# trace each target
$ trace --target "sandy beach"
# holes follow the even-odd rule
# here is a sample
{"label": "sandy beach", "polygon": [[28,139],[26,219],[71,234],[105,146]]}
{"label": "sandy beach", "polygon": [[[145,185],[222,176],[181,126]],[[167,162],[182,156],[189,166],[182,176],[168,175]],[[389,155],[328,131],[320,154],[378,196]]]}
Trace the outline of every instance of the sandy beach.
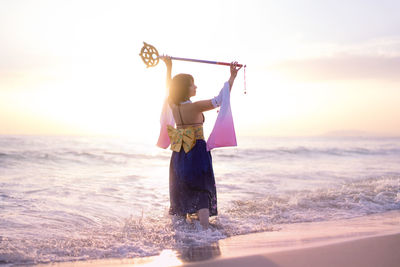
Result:
{"label": "sandy beach", "polygon": [[400,259],[400,211],[392,211],[387,213],[358,217],[352,219],[282,225],[270,232],[257,233],[231,237],[205,247],[198,247],[190,248],[180,251],[164,250],[159,256],[130,259],[110,259],[47,264],[42,266],[55,266],[59,267],[76,266],[203,266],[313,266],[387,266],[393,267],[398,266]]}

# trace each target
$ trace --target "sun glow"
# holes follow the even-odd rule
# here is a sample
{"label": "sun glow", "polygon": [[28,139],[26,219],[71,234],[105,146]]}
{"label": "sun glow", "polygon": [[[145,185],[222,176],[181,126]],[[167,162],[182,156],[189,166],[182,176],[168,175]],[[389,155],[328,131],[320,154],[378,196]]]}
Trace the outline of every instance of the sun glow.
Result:
{"label": "sun glow", "polygon": [[[78,134],[125,135],[155,141],[159,130],[159,116],[165,92],[165,67],[162,62],[154,68],[146,68],[138,55],[144,41],[154,45],[159,51],[172,56],[221,61],[236,60],[247,65],[247,95],[243,96],[243,75],[239,73],[232,95],[232,106],[237,133],[248,135],[306,135],[350,128],[367,131],[376,129],[389,134],[400,134],[400,129],[394,114],[399,114],[398,65],[400,39],[396,35],[383,37],[372,29],[388,28],[386,20],[375,20],[376,28],[353,24],[353,15],[338,22],[334,12],[327,12],[324,4],[315,4],[315,12],[311,13],[306,4],[292,3],[296,8],[287,9],[287,4],[268,1],[254,1],[250,3],[237,1],[220,1],[204,4],[175,1],[158,1],[150,15],[145,3],[133,1],[43,1],[2,1],[0,10],[1,34],[0,51],[2,60],[0,64],[0,134]],[[173,75],[181,72],[193,74],[199,93],[193,100],[207,99],[216,95],[229,76],[228,67],[173,61]],[[320,30],[321,13],[325,21],[341,25],[337,29],[347,29],[338,36]],[[217,112],[207,112],[205,133],[209,133]],[[365,14],[375,14],[376,4],[365,4]],[[358,15],[358,4],[349,4],[349,14]],[[398,17],[386,8],[385,16]],[[332,10],[341,9],[340,5],[331,4]],[[356,31],[346,27],[350,21]]]}

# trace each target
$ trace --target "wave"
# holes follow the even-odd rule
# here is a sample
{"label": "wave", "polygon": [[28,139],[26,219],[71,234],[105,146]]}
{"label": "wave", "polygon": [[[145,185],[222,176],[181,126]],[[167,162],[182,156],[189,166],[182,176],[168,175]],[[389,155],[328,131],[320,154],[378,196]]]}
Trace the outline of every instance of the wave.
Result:
{"label": "wave", "polygon": [[[28,137],[0,137],[0,164],[15,164],[23,162],[56,163],[70,162],[75,163],[102,163],[122,164],[134,160],[169,160],[170,151],[158,149],[154,146],[127,142],[117,139],[94,139],[66,138],[56,137],[52,138]],[[261,138],[252,141],[257,141],[260,145],[255,147],[254,143],[242,144],[235,148],[212,150],[213,155],[223,160],[242,159],[261,159],[267,157],[353,157],[386,156],[400,157],[400,139],[375,139],[371,140],[345,139],[326,139],[321,140],[317,138],[304,140],[300,139],[271,139],[265,140]]]}
{"label": "wave", "polygon": [[168,156],[161,154],[155,156],[151,154],[141,153],[127,153],[123,152],[101,151],[75,151],[73,150],[61,151],[31,150],[26,150],[24,151],[0,152],[0,163],[6,164],[7,163],[23,163],[27,162],[32,163],[80,163],[85,164],[89,163],[110,164],[121,164],[131,160],[140,160],[169,159]]}
{"label": "wave", "polygon": [[255,149],[237,148],[231,151],[222,150],[213,152],[217,157],[224,158],[234,158],[257,157],[280,156],[336,156],[340,157],[345,156],[400,156],[400,148],[397,147],[393,148],[382,148],[370,149],[362,147],[346,148],[313,148],[298,146],[300,147],[289,148],[281,147],[270,149]]}
{"label": "wave", "polygon": [[[260,199],[241,200],[233,201],[227,211],[231,220],[233,218],[238,221],[246,221],[247,218],[251,218],[255,225],[265,222],[272,224],[292,223],[349,218],[393,210],[400,210],[400,176],[387,176],[387,177],[364,179],[359,181],[344,183],[337,187],[326,189],[294,191],[287,191],[285,194],[277,196],[271,195]],[[244,232],[240,228],[239,233]]]}

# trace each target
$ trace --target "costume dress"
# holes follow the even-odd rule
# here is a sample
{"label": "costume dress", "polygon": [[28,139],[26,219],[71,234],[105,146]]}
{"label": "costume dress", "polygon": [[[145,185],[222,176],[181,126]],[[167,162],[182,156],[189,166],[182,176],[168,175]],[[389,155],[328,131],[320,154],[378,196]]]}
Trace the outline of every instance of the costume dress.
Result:
{"label": "costume dress", "polygon": [[230,96],[229,83],[226,81],[218,96],[212,99],[213,107],[221,107],[214,127],[207,142],[204,141],[203,129],[202,125],[185,128],[177,129],[173,127],[175,123],[172,112],[166,99],[162,110],[160,136],[157,145],[163,148],[167,148],[171,143],[172,154],[170,162],[169,179],[170,203],[170,214],[185,216],[188,213],[196,213],[199,209],[208,208],[211,216],[217,215],[217,198],[215,180],[212,164],[212,158],[210,150],[217,147],[232,146],[236,146],[236,138],[230,104]]}

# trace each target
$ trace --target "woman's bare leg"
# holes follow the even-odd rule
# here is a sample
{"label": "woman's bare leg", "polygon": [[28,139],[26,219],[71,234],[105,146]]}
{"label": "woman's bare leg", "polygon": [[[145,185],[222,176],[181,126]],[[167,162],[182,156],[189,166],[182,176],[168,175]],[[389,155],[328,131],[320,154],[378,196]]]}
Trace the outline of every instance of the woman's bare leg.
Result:
{"label": "woman's bare leg", "polygon": [[204,230],[208,229],[209,223],[209,210],[208,208],[204,208],[199,210],[198,211],[198,215],[200,223]]}

